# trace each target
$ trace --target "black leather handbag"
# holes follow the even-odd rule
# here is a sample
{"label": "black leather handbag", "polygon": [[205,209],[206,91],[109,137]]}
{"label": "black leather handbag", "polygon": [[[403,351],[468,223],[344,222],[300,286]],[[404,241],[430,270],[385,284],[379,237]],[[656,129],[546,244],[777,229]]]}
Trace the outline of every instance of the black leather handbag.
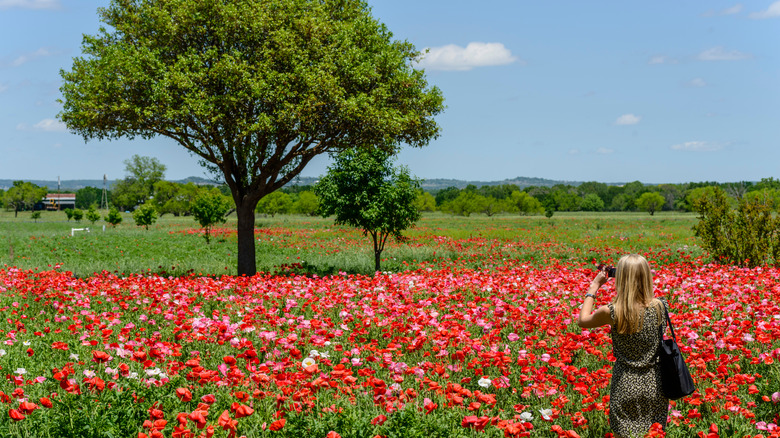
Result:
{"label": "black leather handbag", "polygon": [[691,394],[696,390],[692,379],[676,341],[676,336],[666,306],[664,306],[665,318],[672,335],[672,339],[664,339],[663,334],[666,324],[662,325],[660,329],[661,335],[661,341],[659,347],[659,364],[661,372],[662,389],[665,396],[669,399],[676,400]]}

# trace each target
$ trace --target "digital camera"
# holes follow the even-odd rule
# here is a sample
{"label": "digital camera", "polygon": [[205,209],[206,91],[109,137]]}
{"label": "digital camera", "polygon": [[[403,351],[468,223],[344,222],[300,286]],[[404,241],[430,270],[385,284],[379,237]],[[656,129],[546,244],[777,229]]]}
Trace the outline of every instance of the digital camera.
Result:
{"label": "digital camera", "polygon": [[608,278],[614,278],[616,274],[616,267],[602,264],[597,267],[598,271],[605,271],[607,275]]}

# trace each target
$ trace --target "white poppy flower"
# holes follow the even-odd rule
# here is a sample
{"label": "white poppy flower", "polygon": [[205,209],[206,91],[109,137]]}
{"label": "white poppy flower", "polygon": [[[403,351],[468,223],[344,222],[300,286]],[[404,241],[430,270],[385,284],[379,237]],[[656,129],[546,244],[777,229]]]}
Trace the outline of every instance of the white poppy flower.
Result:
{"label": "white poppy flower", "polygon": [[493,381],[489,378],[483,376],[483,377],[478,380],[478,385],[484,388],[487,388],[491,386],[492,382]]}

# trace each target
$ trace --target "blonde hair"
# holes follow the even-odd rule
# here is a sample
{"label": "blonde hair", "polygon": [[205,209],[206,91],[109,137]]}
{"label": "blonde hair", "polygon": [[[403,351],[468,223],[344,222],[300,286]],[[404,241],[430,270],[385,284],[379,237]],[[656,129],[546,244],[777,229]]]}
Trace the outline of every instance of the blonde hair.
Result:
{"label": "blonde hair", "polygon": [[614,328],[621,334],[629,334],[641,331],[645,308],[652,307],[656,315],[656,319],[660,325],[663,309],[661,301],[654,298],[652,276],[649,264],[645,258],[637,254],[630,254],[622,257],[617,264],[615,285],[616,293],[613,303],[614,311]]}

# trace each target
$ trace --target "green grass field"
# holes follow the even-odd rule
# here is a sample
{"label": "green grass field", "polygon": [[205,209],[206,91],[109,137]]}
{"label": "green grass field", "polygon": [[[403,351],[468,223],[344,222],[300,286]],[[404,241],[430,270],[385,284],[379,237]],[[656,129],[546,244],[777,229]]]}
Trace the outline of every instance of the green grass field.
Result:
{"label": "green grass field", "polygon": [[[434,263],[450,262],[473,267],[491,267],[490,259],[511,257],[527,263],[545,265],[555,260],[581,262],[605,259],[627,252],[643,252],[650,248],[672,261],[682,256],[697,257],[703,255],[690,228],[697,221],[693,214],[661,213],[651,216],[645,213],[558,213],[552,218],[513,215],[458,217],[435,213],[425,215],[415,227],[405,232],[406,242],[391,242],[383,254],[383,270],[398,271]],[[151,273],[176,276],[194,274],[212,275],[235,274],[236,242],[234,215],[218,229],[212,243],[207,245],[196,223],[191,217],[164,216],[148,230],[135,226],[129,214],[124,214],[122,224],[114,228],[101,221],[95,223],[67,221],[63,212],[44,212],[36,223],[27,211],[15,218],[12,212],[1,212],[0,217],[0,265],[15,266],[24,269],[46,269],[57,265],[81,278],[103,270],[120,274]],[[257,270],[271,273],[292,271],[302,273],[325,275],[338,272],[369,273],[373,271],[372,247],[369,239],[353,228],[337,226],[328,218],[293,216],[257,217]],[[78,231],[71,237],[71,228],[90,228],[91,232]]]}

